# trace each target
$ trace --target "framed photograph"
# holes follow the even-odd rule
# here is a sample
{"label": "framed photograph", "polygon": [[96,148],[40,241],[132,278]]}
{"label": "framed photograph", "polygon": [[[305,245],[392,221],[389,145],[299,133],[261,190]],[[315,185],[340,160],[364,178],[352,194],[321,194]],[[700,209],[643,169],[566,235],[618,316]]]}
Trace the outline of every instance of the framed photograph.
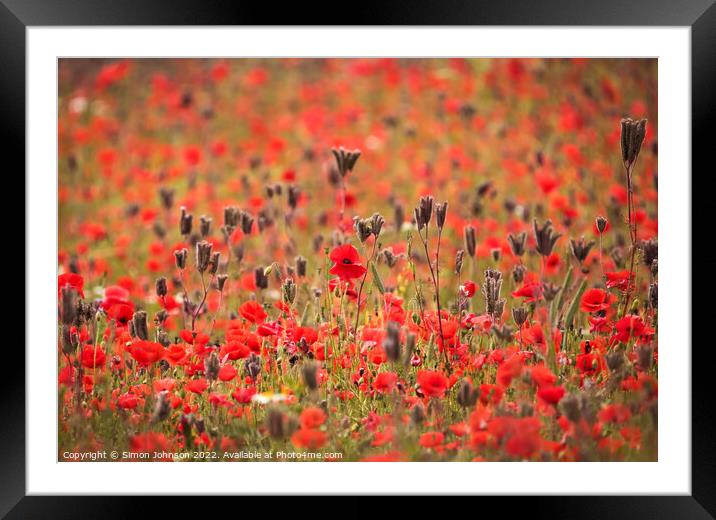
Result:
{"label": "framed photograph", "polygon": [[708,215],[693,219],[692,170],[706,167],[716,59],[716,7],[704,0],[682,6],[583,2],[472,6],[417,2],[411,12],[358,6],[349,25],[280,25],[294,13],[246,13],[234,3],[34,1],[4,0],[0,7],[4,146],[26,178],[25,349],[7,348],[2,514],[19,518],[140,514],[146,507],[121,495],[539,495],[539,511],[554,518],[712,517],[716,513],[711,389],[712,348],[692,335],[708,324],[710,304],[692,305],[692,295],[708,291],[710,264],[694,271],[703,280],[692,294],[692,236],[706,242]]}

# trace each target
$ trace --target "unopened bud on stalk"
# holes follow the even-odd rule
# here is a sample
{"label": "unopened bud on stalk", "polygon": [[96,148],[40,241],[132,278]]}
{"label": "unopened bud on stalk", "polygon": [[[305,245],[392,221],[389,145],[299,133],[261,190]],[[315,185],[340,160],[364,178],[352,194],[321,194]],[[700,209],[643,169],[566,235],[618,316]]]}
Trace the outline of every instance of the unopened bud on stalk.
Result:
{"label": "unopened bud on stalk", "polygon": [[372,234],[377,238],[379,235],[386,220],[378,213],[374,213],[370,220],[370,226]]}
{"label": "unopened bud on stalk", "polygon": [[161,277],[156,280],[155,287],[158,298],[162,298],[166,296],[168,292],[167,281],[166,277]]}
{"label": "unopened bud on stalk", "polygon": [[471,225],[469,225],[464,228],[464,235],[465,247],[467,254],[471,257],[475,257],[476,251],[476,237],[475,228]]}
{"label": "unopened bud on stalk", "polygon": [[146,311],[139,310],[134,313],[132,321],[136,337],[142,340],[147,340],[149,336],[148,335],[148,330],[147,315]]}
{"label": "unopened bud on stalk", "polygon": [[181,235],[186,236],[190,235],[192,230],[192,215],[187,213],[186,207],[182,206],[180,209],[180,231]]}
{"label": "unopened bud on stalk", "polygon": [[211,261],[212,248],[212,244],[206,241],[201,241],[196,244],[196,266],[197,270],[201,273],[205,272],[208,268]]}

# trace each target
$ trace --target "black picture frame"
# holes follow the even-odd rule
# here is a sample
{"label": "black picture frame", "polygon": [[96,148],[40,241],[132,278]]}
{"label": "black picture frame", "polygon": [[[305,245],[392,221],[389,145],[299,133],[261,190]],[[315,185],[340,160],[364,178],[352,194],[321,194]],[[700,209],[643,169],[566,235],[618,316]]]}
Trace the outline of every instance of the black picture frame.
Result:
{"label": "black picture frame", "polygon": [[[714,168],[713,145],[708,141],[716,106],[716,7],[713,0],[693,0],[678,2],[667,0],[562,0],[482,2],[413,0],[409,1],[349,3],[344,10],[304,4],[277,5],[225,0],[0,0],[0,118],[2,156],[7,182],[25,172],[25,83],[26,29],[31,26],[144,25],[239,25],[328,24],[373,25],[518,25],[687,26],[691,27],[692,91],[692,171],[705,175]],[[524,507],[526,514],[559,518],[716,518],[716,428],[716,411],[711,384],[715,350],[710,341],[699,342],[696,335],[680,344],[667,347],[686,351],[692,342],[692,494],[688,496],[656,496],[546,497],[510,500],[510,516]],[[12,518],[117,517],[127,518],[151,512],[145,498],[98,497],[25,497],[25,352],[6,337],[0,434],[0,444],[4,449],[1,460],[0,514]],[[711,241],[710,214],[695,211],[706,206],[692,198],[692,272],[707,281],[715,262],[708,259],[705,266],[698,266],[707,252],[698,250]],[[692,302],[682,302],[692,308],[693,333],[709,332],[710,304],[698,305],[693,291]],[[173,515],[172,509],[188,513],[192,506],[204,509],[209,505],[202,500],[173,499],[164,506],[162,515]],[[371,507],[355,507],[355,514],[370,514]],[[692,195],[708,197],[708,190],[692,190]],[[690,172],[668,172],[688,180]],[[17,270],[19,261],[13,259],[7,269]],[[679,283],[693,284],[688,272]],[[405,507],[421,504],[411,500]],[[329,15],[341,11],[340,17]]]}

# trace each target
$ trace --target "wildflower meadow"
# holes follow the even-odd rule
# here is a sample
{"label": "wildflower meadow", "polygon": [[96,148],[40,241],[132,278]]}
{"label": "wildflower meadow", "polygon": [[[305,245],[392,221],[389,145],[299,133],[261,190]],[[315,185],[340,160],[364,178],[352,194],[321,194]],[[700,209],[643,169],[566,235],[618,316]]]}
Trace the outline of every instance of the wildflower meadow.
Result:
{"label": "wildflower meadow", "polygon": [[58,289],[57,356],[58,461],[77,460],[67,454],[112,449],[118,462],[251,461],[654,461],[658,459],[658,371],[657,62],[647,59],[344,59],[60,59],[58,89]]}

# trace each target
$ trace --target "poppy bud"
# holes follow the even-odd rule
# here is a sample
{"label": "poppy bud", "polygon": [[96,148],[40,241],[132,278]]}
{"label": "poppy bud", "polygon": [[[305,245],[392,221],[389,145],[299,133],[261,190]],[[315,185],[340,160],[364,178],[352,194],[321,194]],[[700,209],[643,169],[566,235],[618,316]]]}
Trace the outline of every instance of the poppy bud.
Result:
{"label": "poppy bud", "polygon": [[186,236],[190,235],[192,228],[192,215],[188,214],[186,209],[183,205],[180,209],[180,231],[181,235]]}
{"label": "poppy bud", "polygon": [[209,267],[210,262],[211,262],[212,244],[206,241],[201,241],[196,244],[196,266],[197,270],[201,273],[205,272]]}
{"label": "poppy bud", "polygon": [[516,235],[510,234],[508,236],[508,241],[510,245],[512,251],[514,255],[520,257],[524,255],[525,251],[525,247],[527,235],[526,231]]}
{"label": "poppy bud", "polygon": [[295,259],[295,269],[297,277],[302,277],[306,276],[307,266],[307,260],[301,256],[297,256]]}
{"label": "poppy bud", "polygon": [[147,340],[149,336],[148,331],[147,315],[146,311],[136,311],[133,316],[132,323],[134,331],[134,335],[141,340]]}
{"label": "poppy bud", "polygon": [[513,319],[518,327],[522,327],[526,320],[528,316],[528,312],[526,308],[519,306],[521,307],[516,307],[512,309],[512,315]]}
{"label": "poppy bud", "polygon": [[318,365],[314,362],[308,362],[303,365],[302,370],[302,375],[303,381],[306,387],[311,391],[318,389],[318,382],[317,378],[318,372]]}
{"label": "poppy bud", "polygon": [[608,223],[607,219],[606,218],[602,216],[598,216],[596,219],[596,225],[599,233],[602,234],[605,230]]}
{"label": "poppy bud", "polygon": [[475,257],[476,251],[476,240],[475,227],[469,225],[464,228],[464,235],[465,247],[467,254],[471,257]]}
{"label": "poppy bud", "polygon": [[168,292],[167,281],[165,277],[161,277],[156,280],[155,286],[156,292],[158,297],[162,298],[166,296]]}
{"label": "poppy bud", "polygon": [[207,237],[211,231],[212,219],[205,215],[200,216],[200,233],[202,238]]}

